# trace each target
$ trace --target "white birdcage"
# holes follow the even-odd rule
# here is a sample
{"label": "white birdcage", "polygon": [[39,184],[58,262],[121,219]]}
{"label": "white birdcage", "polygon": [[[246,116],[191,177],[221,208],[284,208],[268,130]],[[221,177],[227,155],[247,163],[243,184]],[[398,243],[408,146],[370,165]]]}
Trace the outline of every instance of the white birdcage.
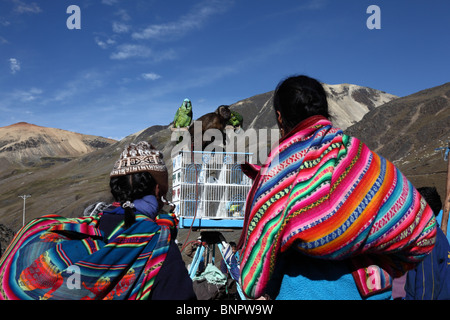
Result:
{"label": "white birdcage", "polygon": [[251,162],[251,153],[203,152],[193,152],[181,151],[173,160],[172,200],[176,206],[176,212],[180,219],[180,226],[192,225],[195,220],[195,226],[210,227],[225,227],[242,226],[244,214],[246,198],[251,186],[252,182],[242,171],[240,165],[243,161]]}

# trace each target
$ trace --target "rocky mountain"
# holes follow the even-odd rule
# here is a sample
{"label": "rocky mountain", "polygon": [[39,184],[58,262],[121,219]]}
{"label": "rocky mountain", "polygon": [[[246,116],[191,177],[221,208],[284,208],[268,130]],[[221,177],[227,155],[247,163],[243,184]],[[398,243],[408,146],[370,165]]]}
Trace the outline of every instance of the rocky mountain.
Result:
{"label": "rocky mountain", "polygon": [[104,201],[108,202],[112,201],[109,189],[109,174],[115,162],[124,148],[125,144],[141,140],[149,140],[158,148],[162,149],[165,145],[170,144],[170,134],[167,126],[154,126],[129,136],[124,139],[82,155],[67,157],[61,162],[59,158],[50,165],[46,162],[40,162],[33,166],[22,166],[18,169],[3,174],[0,178],[0,223],[16,231],[22,226],[23,200],[18,196],[30,193],[31,197],[26,199],[26,221],[45,214],[54,213],[70,217],[80,216],[85,208],[94,202]]}
{"label": "rocky mountain", "polygon": [[[340,128],[345,129],[351,125],[360,121],[365,114],[371,110],[390,101],[394,100],[399,97],[381,91],[366,87],[363,87],[351,84],[338,84],[336,85],[322,84],[327,94],[330,113],[333,117],[334,121]],[[273,91],[267,93],[261,94],[238,102],[231,105],[232,109],[237,111],[244,116],[244,123],[243,127],[245,130],[249,128],[259,129],[264,128],[276,128],[276,122],[272,106],[273,102]]]}
{"label": "rocky mountain", "polygon": [[116,142],[115,140],[90,135],[86,135],[59,129],[43,127],[23,122],[21,122],[5,127],[0,127],[0,165],[0,176],[6,172],[11,171],[10,166],[18,168],[39,166],[46,167],[53,165],[56,163],[69,161],[74,158],[84,155],[112,144]]}
{"label": "rocky mountain", "polygon": [[357,123],[347,129],[346,133],[359,138],[363,141],[372,149],[393,162],[410,180],[416,187],[435,186],[444,202],[446,191],[447,166],[442,153],[436,149],[447,147],[450,139],[450,82],[439,86],[424,90],[414,94],[391,101],[369,112]]}
{"label": "rocky mountain", "polygon": [[[0,201],[1,205],[0,214],[0,222],[15,230],[21,226],[22,202],[18,195],[31,194],[32,198],[27,199],[27,206],[31,217],[34,212],[49,213],[45,209],[48,205],[50,210],[60,212],[64,205],[64,201],[59,196],[64,194],[64,189],[69,185],[83,183],[77,174],[67,177],[63,177],[67,173],[66,169],[74,164],[74,160],[116,143],[117,141],[101,137],[81,134],[59,129],[43,127],[23,122],[0,128]],[[28,208],[28,203],[35,203],[36,207]],[[44,200],[46,204],[41,203],[40,200]],[[79,196],[75,193],[74,198]]]}
{"label": "rocky mountain", "polygon": [[[125,144],[142,140],[149,141],[162,151],[170,172],[172,168],[171,156],[175,145],[176,133],[170,130],[168,125],[157,125],[130,135],[122,140],[79,156],[67,156],[68,161],[55,162],[52,166],[39,163],[31,167],[26,167],[6,175],[0,175],[0,222],[16,231],[22,224],[22,211],[23,201],[18,195],[31,194],[31,198],[26,199],[26,221],[45,214],[54,213],[66,216],[79,216],[88,205],[99,201],[112,202],[109,190],[109,173]],[[447,106],[448,98],[445,90],[439,90],[441,94],[434,94],[433,88],[415,97],[398,98],[392,95],[373,89],[346,84],[339,85],[324,85],[328,93],[330,110],[336,124],[346,130],[360,136],[364,140],[381,141],[385,144],[392,139],[392,135],[398,137],[399,133],[384,137],[387,126],[404,130],[406,136],[418,133],[415,131],[407,131],[404,124],[396,125],[396,121],[401,121],[403,117],[397,117],[398,109],[385,106],[397,106],[397,102],[403,105],[399,109],[416,109],[418,101],[438,99],[443,106]],[[273,91],[230,104],[231,108],[244,116],[243,130],[275,128],[276,124],[272,106]],[[405,157],[402,152],[385,156],[399,164],[420,167],[425,164],[416,159]],[[364,128],[368,126],[367,121],[378,123],[378,129],[373,131],[374,136],[363,136]],[[435,120],[440,119],[445,112],[435,109]],[[436,164],[441,168],[443,159],[429,164],[431,171]],[[378,114],[381,120],[367,120],[372,113]],[[430,107],[424,102],[420,112],[431,111]],[[436,126],[432,126],[427,134],[433,137]],[[409,150],[414,153],[419,145],[413,144]],[[210,111],[215,110],[217,106],[212,106]],[[431,151],[437,145],[427,149]],[[416,111],[410,111],[413,116]],[[433,121],[431,116],[427,121]],[[377,110],[384,110],[380,114]],[[419,139],[411,137],[406,139]],[[382,153],[385,149],[379,149]]]}
{"label": "rocky mountain", "polygon": [[[333,118],[333,122],[342,129],[345,129],[351,125],[360,121],[365,114],[374,109],[387,102],[397,99],[398,97],[375,89],[349,84],[340,84],[334,85],[322,84],[327,94],[327,99],[330,113]],[[273,107],[273,91],[262,94],[232,104],[230,107],[240,113],[244,117],[243,130],[248,133],[248,129],[274,129],[278,129],[274,112]],[[258,150],[257,161],[260,162],[264,161],[267,154],[270,151],[272,143],[278,141],[278,130],[273,131],[269,130],[267,133],[267,139],[262,139],[258,135],[258,141],[252,143],[243,135],[235,140],[235,145],[246,144],[246,149],[237,151],[253,152],[254,156],[253,161],[255,161],[255,150]],[[252,144],[252,149],[248,146]]]}

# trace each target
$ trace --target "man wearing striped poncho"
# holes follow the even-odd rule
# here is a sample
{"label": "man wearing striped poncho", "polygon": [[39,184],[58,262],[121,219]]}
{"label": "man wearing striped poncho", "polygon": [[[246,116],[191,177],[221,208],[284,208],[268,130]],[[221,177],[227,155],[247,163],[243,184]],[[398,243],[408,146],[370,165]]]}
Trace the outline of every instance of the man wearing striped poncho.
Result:
{"label": "man wearing striped poncho", "polygon": [[[255,180],[248,195],[244,227],[240,242],[241,252],[241,284],[246,296],[256,298],[269,294],[271,298],[286,299],[335,299],[390,298],[391,276],[399,275],[412,268],[433,249],[437,224],[431,209],[413,186],[393,164],[370,150],[366,145],[357,139],[346,135],[329,121],[325,93],[320,83],[310,78],[302,76],[290,78],[278,86],[273,100],[282,137],[278,147],[272,150],[265,164],[261,168],[249,164],[243,165],[243,170]],[[288,107],[289,103],[297,108]],[[301,115],[295,119],[296,113]]]}

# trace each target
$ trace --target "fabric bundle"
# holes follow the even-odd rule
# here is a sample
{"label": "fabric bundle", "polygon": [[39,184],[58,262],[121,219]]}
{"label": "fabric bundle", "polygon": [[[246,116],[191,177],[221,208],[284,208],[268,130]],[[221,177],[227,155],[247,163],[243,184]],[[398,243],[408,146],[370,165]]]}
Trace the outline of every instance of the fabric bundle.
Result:
{"label": "fabric bundle", "polygon": [[[170,230],[176,226],[177,220],[173,214],[162,214],[156,217],[156,222],[144,215],[136,212],[136,222],[128,229],[123,229],[123,222],[109,235],[106,241],[98,227],[102,214],[79,218],[67,218],[56,215],[49,215],[33,220],[20,230],[0,260],[0,300],[28,300],[51,299],[62,300],[125,299],[134,300],[147,299],[151,291],[154,280],[160,269],[168,251],[171,234]],[[123,210],[120,206],[115,211]]]}
{"label": "fabric bundle", "polygon": [[[257,298],[264,294],[265,288],[274,270],[278,255],[291,247],[295,247],[301,254],[320,259],[335,260],[349,259],[355,266],[354,276],[361,294],[368,295],[384,286],[389,286],[389,275],[400,274],[411,268],[433,249],[436,224],[433,212],[417,191],[394,165],[370,150],[367,146],[357,139],[346,135],[340,129],[333,127],[330,121],[320,116],[314,116],[302,122],[280,141],[279,146],[272,151],[265,164],[257,174],[255,166],[244,166],[243,170],[255,180],[248,196],[243,234],[241,240],[242,247],[241,260],[241,283],[246,296]],[[377,281],[372,281],[374,275]]]}

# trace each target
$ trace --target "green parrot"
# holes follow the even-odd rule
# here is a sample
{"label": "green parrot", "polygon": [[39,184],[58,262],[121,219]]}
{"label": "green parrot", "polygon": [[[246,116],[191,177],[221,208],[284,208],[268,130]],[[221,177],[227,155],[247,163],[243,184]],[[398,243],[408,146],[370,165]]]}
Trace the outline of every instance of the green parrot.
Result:
{"label": "green parrot", "polygon": [[227,124],[229,124],[235,127],[240,126],[242,126],[243,122],[243,118],[239,113],[235,111],[231,111],[231,117]]}
{"label": "green parrot", "polygon": [[192,105],[190,100],[189,99],[185,99],[182,104],[178,109],[175,115],[174,119],[174,123],[173,127],[176,128],[180,128],[187,127],[191,124],[193,112],[192,114]]}

